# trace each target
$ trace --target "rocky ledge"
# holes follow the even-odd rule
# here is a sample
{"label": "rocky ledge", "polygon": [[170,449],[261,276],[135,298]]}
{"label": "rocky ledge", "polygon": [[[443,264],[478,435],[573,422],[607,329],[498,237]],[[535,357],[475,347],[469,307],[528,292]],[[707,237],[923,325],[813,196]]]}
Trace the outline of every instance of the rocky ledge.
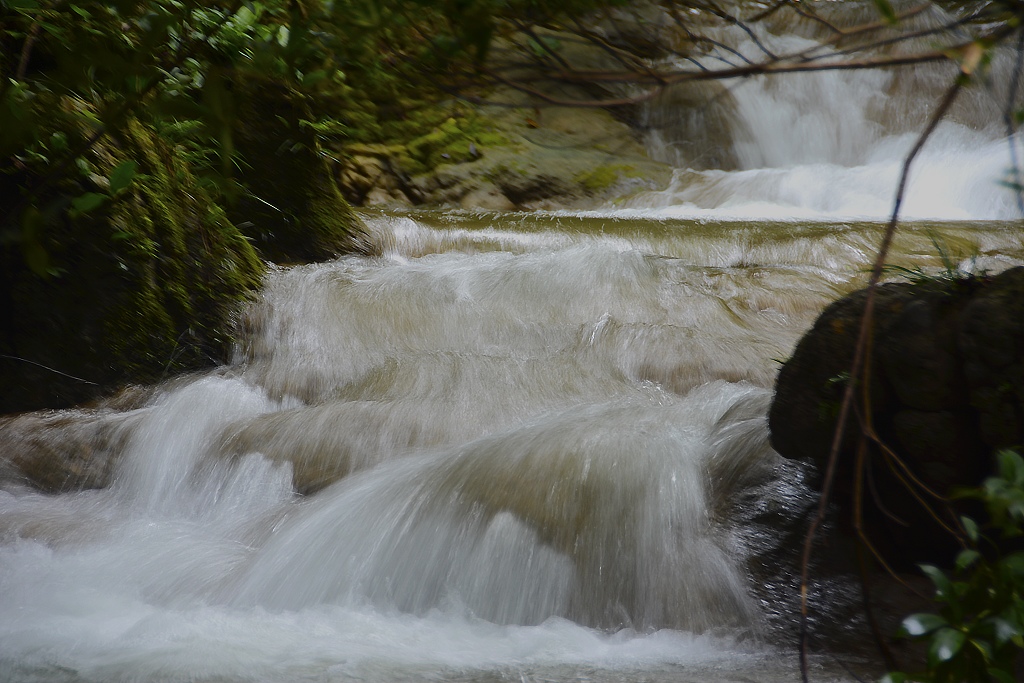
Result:
{"label": "rocky ledge", "polygon": [[452,117],[426,134],[404,144],[351,144],[337,150],[339,187],[352,205],[397,208],[416,206],[494,210],[586,208],[602,205],[643,191],[665,189],[672,178],[672,166],[650,159],[637,131],[605,110],[564,107],[538,109],[485,107],[472,117]]}

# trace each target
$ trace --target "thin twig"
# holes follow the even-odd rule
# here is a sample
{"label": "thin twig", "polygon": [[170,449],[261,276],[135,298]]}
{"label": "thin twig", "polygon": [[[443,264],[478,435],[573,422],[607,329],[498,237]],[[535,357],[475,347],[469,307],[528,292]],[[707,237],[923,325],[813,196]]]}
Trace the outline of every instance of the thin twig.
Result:
{"label": "thin twig", "polygon": [[874,547],[867,538],[863,530],[862,521],[863,506],[862,508],[864,478],[867,468],[867,438],[862,434],[858,444],[855,472],[855,526],[860,542],[857,547],[857,553],[859,572],[861,583],[861,595],[865,614],[875,642],[882,654],[888,669],[897,670],[895,659],[882,636],[872,605],[872,599],[867,569],[867,560],[865,556],[865,546],[877,557]]}
{"label": "thin twig", "polygon": [[[679,16],[678,9],[674,5],[669,9],[669,13],[675,23],[695,46],[703,46],[703,44],[708,44],[718,49],[723,49],[737,56],[742,61],[748,64],[753,64],[753,62],[737,50],[709,37],[702,34],[694,34],[687,25],[687,23]],[[731,66],[734,66],[730,61],[718,55],[718,59]]]}
{"label": "thin twig", "polygon": [[34,365],[49,371],[83,383],[96,386],[98,383],[69,374],[43,364],[32,360],[16,356],[4,354],[0,354],[0,358],[24,362]]}
{"label": "thin twig", "polygon": [[718,7],[713,3],[709,3],[705,5],[698,5],[699,8],[704,9],[727,22],[736,26],[741,29],[768,58],[773,59],[777,59],[777,55],[770,51],[757,36],[751,28],[734,16]]}
{"label": "thin twig", "polygon": [[748,18],[748,22],[753,23],[757,23],[767,18],[785,6],[790,5],[790,0],[779,0],[774,5],[753,16]]}

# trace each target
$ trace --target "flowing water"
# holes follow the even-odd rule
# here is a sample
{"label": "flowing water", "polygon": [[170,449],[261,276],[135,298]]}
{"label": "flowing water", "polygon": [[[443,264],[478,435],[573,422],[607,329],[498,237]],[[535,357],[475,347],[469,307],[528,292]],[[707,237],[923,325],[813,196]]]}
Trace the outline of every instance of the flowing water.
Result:
{"label": "flowing water", "polygon": [[[0,445],[12,451],[31,442],[107,463],[106,487],[52,495],[34,492],[7,475],[0,493],[0,681],[785,681],[797,677],[791,642],[793,587],[786,530],[813,500],[802,466],[784,461],[769,448],[765,417],[775,372],[824,305],[863,283],[883,226],[873,219],[885,214],[906,133],[865,125],[830,145],[816,137],[836,111],[792,125],[814,145],[802,148],[762,115],[797,101],[755,82],[736,109],[735,168],[680,170],[672,189],[635,198],[630,206],[585,213],[367,215],[384,255],[273,270],[257,300],[239,315],[240,343],[233,363],[90,408],[10,419],[0,425]],[[922,220],[903,226],[892,261],[907,268],[943,269],[937,245],[963,268],[996,271],[1024,262],[1024,235],[1013,219],[1014,197],[991,181],[1005,166],[1005,143],[993,129],[952,122],[922,162],[907,211]],[[833,74],[792,81],[810,103],[826,84],[848,105],[874,77]],[[832,657],[813,659],[815,680],[853,680]]]}

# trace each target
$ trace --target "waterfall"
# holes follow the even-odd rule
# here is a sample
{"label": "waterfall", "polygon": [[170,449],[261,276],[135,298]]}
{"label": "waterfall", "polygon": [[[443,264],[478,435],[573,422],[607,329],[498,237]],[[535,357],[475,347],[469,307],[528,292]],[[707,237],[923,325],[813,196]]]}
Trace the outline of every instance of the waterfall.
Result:
{"label": "waterfall", "polygon": [[[637,216],[727,219],[879,220],[889,216],[903,162],[945,90],[957,74],[956,66],[927,64],[895,70],[836,70],[727,80],[717,84],[678,85],[652,102],[647,111],[650,152],[678,168],[670,188],[631,199],[627,205]],[[1020,217],[1015,195],[1003,183],[1012,166],[1011,147],[1021,145],[1017,135],[1008,140],[1003,116],[1009,83],[1013,74],[1013,55],[1006,49],[994,53],[988,73],[967,88],[913,165],[901,215],[908,220],[1011,220]],[[840,55],[838,49],[823,45],[810,20],[789,20],[761,34],[759,44],[734,26],[713,34],[752,61],[763,60],[762,44],[776,54]],[[935,6],[903,28],[909,30],[945,23],[950,18]],[[922,38],[894,47],[887,45],[865,56],[881,56],[883,49],[931,49],[935,45]]]}

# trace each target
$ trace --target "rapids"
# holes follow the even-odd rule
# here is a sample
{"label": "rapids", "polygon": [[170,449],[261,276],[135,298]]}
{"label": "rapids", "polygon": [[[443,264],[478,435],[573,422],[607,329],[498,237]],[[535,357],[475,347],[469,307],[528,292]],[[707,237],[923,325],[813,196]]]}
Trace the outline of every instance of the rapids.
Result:
{"label": "rapids", "polygon": [[[794,75],[732,79],[719,84],[680,85],[654,101],[645,113],[650,154],[678,168],[670,187],[626,200],[633,216],[720,219],[880,220],[889,216],[904,159],[958,70],[946,63],[899,70],[833,70]],[[1004,113],[1015,73],[1014,56],[1010,50],[994,51],[987,75],[976,79],[956,101],[912,166],[901,216],[918,220],[1012,220],[1021,217],[1017,198],[1003,186],[1011,176],[1014,155],[1021,158],[1020,135],[1008,138]],[[752,62],[763,58],[762,46],[778,55],[803,54],[819,59],[842,59],[842,50],[818,43],[828,35],[820,26],[783,12],[772,32],[762,32],[757,45],[736,26],[710,33]],[[911,40],[889,47],[887,54],[910,54],[967,37],[961,29]],[[859,15],[845,25],[856,25],[873,20],[868,3],[818,4],[818,10]],[[905,24],[904,29],[921,31],[948,23],[951,17],[934,6]],[[892,3],[907,10],[918,3]],[[1022,107],[1018,82],[1016,109]],[[708,58],[710,68],[722,65]]]}
{"label": "rapids", "polygon": [[[451,213],[366,214],[383,255],[271,270],[259,296],[238,315],[239,345],[230,365],[175,379],[121,401],[0,424],[1,447],[71,443],[85,457],[110,459],[107,486],[48,495],[29,489],[0,466],[0,680],[16,682],[239,681],[785,681],[798,675],[790,640],[794,579],[785,565],[767,570],[762,558],[786,558],[784,530],[813,500],[800,465],[785,462],[769,448],[765,417],[776,369],[825,305],[864,283],[912,131],[884,95],[891,73],[790,75],[782,85],[752,80],[730,90],[730,166],[703,168],[684,150],[673,187],[589,213],[499,214]],[[892,263],[933,273],[948,267],[995,272],[1024,262],[1024,235],[1015,221],[1015,198],[996,182],[1006,168],[1008,144],[995,127],[965,118],[943,126],[917,168]],[[815,680],[853,680],[832,658],[813,659]],[[681,135],[671,124],[652,128],[652,146],[669,152]],[[790,46],[812,38],[788,33],[775,39]]]}
{"label": "rapids", "polygon": [[[773,651],[788,619],[786,596],[765,588],[749,561],[779,545],[757,516],[770,507],[776,520],[798,515],[809,498],[799,472],[769,449],[764,418],[775,368],[824,304],[863,281],[878,224],[718,223],[557,216],[424,214],[366,217],[386,247],[385,255],[276,270],[239,323],[245,334],[232,365],[166,383],[130,410],[99,407],[64,414],[123,430],[111,485],[52,497],[8,484],[0,495],[0,678],[16,681],[583,680],[789,680],[796,662]],[[1024,260],[1020,231],[1010,224],[907,226],[897,243],[899,264],[936,269],[935,238],[977,267],[996,270]],[[66,439],[55,427],[38,438]],[[776,590],[786,591],[786,575],[775,575]]]}

